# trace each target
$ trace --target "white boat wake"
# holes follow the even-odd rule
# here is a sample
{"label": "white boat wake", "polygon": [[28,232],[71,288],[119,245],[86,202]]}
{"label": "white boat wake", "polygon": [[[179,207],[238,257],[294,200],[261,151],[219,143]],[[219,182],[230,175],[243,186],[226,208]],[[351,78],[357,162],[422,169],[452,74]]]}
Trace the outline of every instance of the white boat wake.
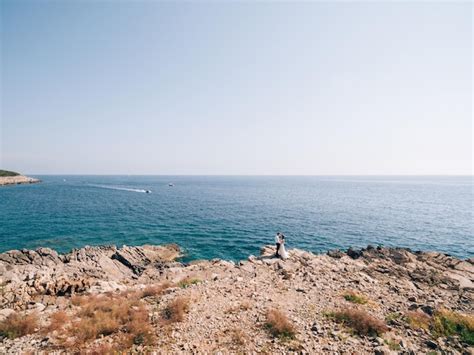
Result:
{"label": "white boat wake", "polygon": [[147,193],[151,193],[151,190],[142,189],[138,189],[115,186],[99,185],[88,185],[90,186],[100,188],[115,190],[128,191],[132,192]]}

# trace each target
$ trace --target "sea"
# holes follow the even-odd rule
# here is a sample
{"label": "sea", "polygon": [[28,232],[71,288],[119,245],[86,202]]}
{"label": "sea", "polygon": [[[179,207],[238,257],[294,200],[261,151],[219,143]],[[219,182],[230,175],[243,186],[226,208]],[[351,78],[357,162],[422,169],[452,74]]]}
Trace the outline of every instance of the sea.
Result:
{"label": "sea", "polygon": [[176,243],[185,251],[185,260],[220,258],[238,261],[257,254],[263,245],[273,244],[275,232],[281,231],[286,237],[287,248],[300,248],[320,254],[334,248],[365,247],[369,244],[410,248],[414,250],[436,251],[462,258],[474,258],[473,176],[90,176],[56,176],[33,176],[41,179],[42,183],[0,187],[0,252],[13,249],[47,247],[63,252],[89,245],[135,245]]}

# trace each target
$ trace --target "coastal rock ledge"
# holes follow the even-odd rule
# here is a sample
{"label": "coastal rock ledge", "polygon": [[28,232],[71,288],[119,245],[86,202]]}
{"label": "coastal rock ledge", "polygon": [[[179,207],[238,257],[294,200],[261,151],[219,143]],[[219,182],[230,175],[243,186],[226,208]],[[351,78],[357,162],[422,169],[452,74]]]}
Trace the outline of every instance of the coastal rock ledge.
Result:
{"label": "coastal rock ledge", "polygon": [[21,175],[17,175],[15,176],[0,176],[0,186],[10,185],[21,184],[29,184],[41,182],[39,181],[41,180],[34,178]]}
{"label": "coastal rock ledge", "polygon": [[10,251],[0,254],[0,353],[14,354],[30,352],[57,353],[115,353],[125,351],[149,353],[251,353],[366,354],[474,354],[474,259],[462,260],[437,252],[415,252],[399,248],[368,247],[361,250],[335,250],[320,255],[297,249],[289,250],[289,259],[283,260],[274,257],[275,247],[264,246],[259,255],[237,263],[218,259],[180,263],[181,251],[177,245],[146,246],[88,246],[62,255],[49,248]]}

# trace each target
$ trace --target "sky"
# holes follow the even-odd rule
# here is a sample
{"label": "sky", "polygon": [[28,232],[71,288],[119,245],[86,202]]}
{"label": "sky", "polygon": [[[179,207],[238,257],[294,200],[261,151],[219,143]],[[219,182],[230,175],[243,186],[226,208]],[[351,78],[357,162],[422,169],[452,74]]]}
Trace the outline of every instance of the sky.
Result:
{"label": "sky", "polygon": [[472,87],[473,5],[469,2],[236,2],[81,1],[1,0],[1,73],[0,168],[32,174],[98,174],[299,175],[472,174]]}

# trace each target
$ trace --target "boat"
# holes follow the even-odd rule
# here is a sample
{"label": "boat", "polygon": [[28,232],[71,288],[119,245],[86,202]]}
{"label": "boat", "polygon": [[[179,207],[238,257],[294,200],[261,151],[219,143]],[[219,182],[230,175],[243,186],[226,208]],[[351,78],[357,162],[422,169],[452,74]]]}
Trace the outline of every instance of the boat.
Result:
{"label": "boat", "polygon": [[173,187],[175,185],[173,183],[169,183],[168,185],[169,187]]}
{"label": "boat", "polygon": [[151,191],[149,190],[145,190],[145,193],[151,193]]}

